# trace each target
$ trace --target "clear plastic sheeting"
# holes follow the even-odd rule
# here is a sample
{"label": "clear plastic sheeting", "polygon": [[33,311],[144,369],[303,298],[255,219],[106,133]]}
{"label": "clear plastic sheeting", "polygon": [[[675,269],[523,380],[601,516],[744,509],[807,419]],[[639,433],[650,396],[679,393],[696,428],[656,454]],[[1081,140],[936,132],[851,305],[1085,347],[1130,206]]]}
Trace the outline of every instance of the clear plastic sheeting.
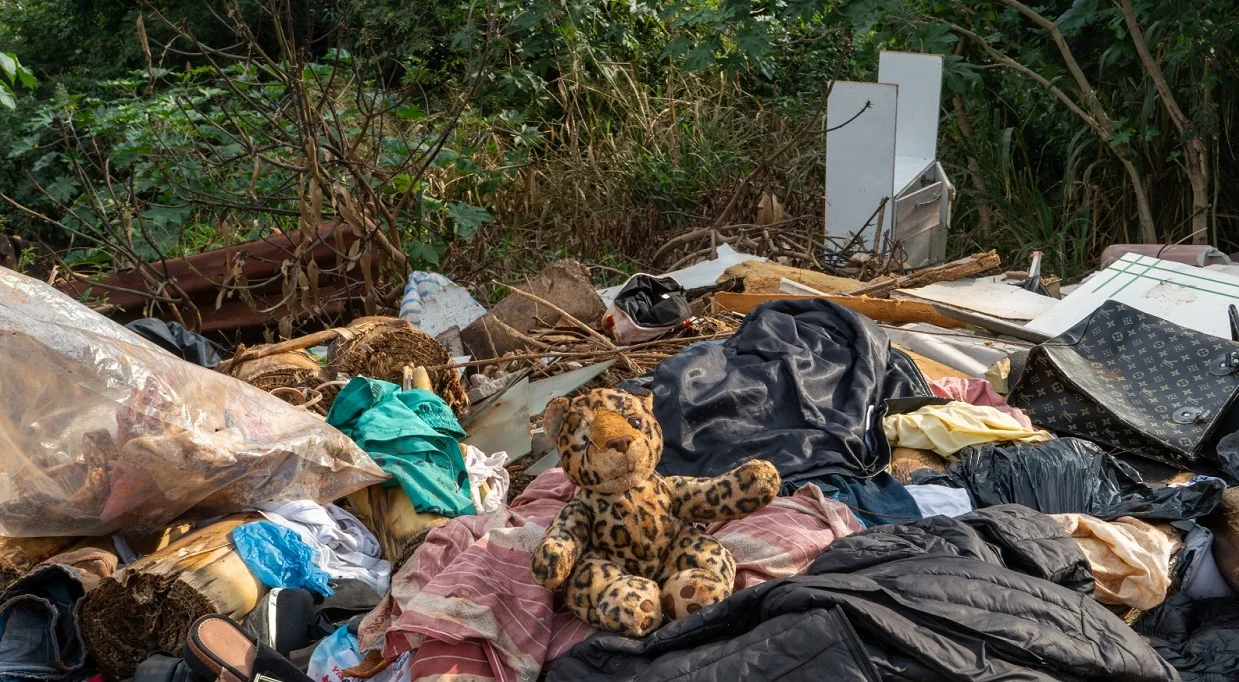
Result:
{"label": "clear plastic sheeting", "polygon": [[313,499],[326,503],[387,478],[374,462],[346,436],[309,414],[243,382],[181,360],[42,283],[0,267],[0,536],[94,536],[159,527],[188,512],[204,516],[228,513],[274,499]]}

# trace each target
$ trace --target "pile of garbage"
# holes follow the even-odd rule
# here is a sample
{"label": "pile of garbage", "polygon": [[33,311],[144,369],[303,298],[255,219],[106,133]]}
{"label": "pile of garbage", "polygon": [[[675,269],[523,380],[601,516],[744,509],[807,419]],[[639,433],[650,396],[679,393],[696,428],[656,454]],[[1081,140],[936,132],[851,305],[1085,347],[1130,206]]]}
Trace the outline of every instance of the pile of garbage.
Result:
{"label": "pile of garbage", "polygon": [[[557,261],[488,310],[442,274],[412,273],[397,317],[364,317],[344,326],[264,345],[226,349],[179,324],[146,317],[122,326],[42,283],[0,267],[0,659],[12,679],[160,682],[267,677],[286,682],[639,679],[1040,679],[1239,680],[1239,267],[1213,250],[1119,246],[1107,251],[1098,271],[1071,286],[1041,273],[1037,254],[1026,270],[1004,272],[994,252],[867,282],[751,257],[722,245],[710,261],[598,290],[580,263]],[[548,527],[571,510],[578,489],[563,425],[547,408],[595,387],[648,397],[663,445],[656,472],[663,477],[716,477],[756,459],[777,468],[782,490],[764,507],[696,525],[735,558],[732,595],[635,638],[592,627],[530,572]]]}

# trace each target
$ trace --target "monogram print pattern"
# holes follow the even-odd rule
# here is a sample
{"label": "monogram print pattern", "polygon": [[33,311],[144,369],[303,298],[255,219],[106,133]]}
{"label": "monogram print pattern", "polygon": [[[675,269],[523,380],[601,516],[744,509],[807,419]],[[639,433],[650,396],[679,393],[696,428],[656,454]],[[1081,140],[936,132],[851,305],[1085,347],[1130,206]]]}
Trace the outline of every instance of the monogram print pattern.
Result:
{"label": "monogram print pattern", "polygon": [[1239,350],[1239,344],[1178,326],[1115,301],[1108,301],[1089,318],[1065,334],[1032,350],[1024,375],[1009,397],[1009,403],[1025,410],[1034,422],[1058,432],[1072,434],[1148,457],[1177,464],[1194,463],[1222,415],[1229,409],[1239,389],[1239,375],[1216,371],[1218,362]]}

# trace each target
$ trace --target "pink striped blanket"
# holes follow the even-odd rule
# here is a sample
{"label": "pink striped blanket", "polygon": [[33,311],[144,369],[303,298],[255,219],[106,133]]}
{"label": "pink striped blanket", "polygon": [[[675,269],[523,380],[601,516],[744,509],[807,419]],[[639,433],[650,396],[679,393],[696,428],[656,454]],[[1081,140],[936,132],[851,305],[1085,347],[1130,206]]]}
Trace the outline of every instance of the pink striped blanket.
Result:
{"label": "pink striped blanket", "polygon": [[[532,581],[529,559],[551,519],[573,495],[575,488],[559,468],[539,476],[512,504],[488,515],[460,517],[432,531],[411,559],[393,576],[391,592],[363,622],[359,633],[363,650],[381,647],[384,657],[394,658],[406,651],[417,650],[411,661],[413,682],[536,680],[543,666],[589,635],[592,630],[565,609],[562,598]],[[817,487],[809,484],[791,496],[781,498],[746,519],[713,524],[708,529],[737,559],[736,590],[801,572],[832,541],[862,528],[846,506],[824,497]]]}

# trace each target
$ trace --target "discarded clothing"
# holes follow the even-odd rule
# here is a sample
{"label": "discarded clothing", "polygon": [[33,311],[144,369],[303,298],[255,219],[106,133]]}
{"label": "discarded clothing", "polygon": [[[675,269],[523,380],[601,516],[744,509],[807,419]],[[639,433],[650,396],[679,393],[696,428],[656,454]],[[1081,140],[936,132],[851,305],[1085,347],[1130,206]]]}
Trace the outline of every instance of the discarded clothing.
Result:
{"label": "discarded clothing", "polygon": [[1225,487],[1220,481],[1212,480],[1181,487],[1150,488],[1132,467],[1114,458],[1089,441],[1073,438],[1060,438],[1041,444],[1014,443],[965,449],[945,473],[924,469],[913,473],[913,483],[946,485],[968,490],[977,509],[1014,502],[1048,514],[1069,513],[1087,514],[1107,521],[1126,516],[1147,520],[1185,520],[1207,515],[1219,505]]}
{"label": "discarded clothing", "polygon": [[951,457],[964,448],[987,443],[1016,441],[1033,443],[1047,441],[1053,438],[1048,432],[1024,427],[1015,418],[992,407],[978,406],[956,401],[943,405],[927,405],[909,413],[889,415],[883,419],[883,427],[888,441],[893,446],[933,451],[945,457]]}
{"label": "discarded clothing", "polygon": [[1096,583],[1094,596],[1100,603],[1123,605],[1142,610],[1152,609],[1164,601],[1171,582],[1169,562],[1179,543],[1159,530],[1137,519],[1124,516],[1110,523],[1084,514],[1061,514],[1053,516],[1075,540],[1087,558]]}
{"label": "discarded clothing", "polygon": [[891,474],[884,472],[868,478],[859,478],[841,475],[827,475],[813,482],[829,497],[847,506],[865,527],[895,523],[906,523],[920,519],[921,515],[915,500]]}
{"label": "discarded clothing", "polygon": [[[592,629],[569,612],[554,593],[534,583],[529,569],[531,552],[541,540],[546,526],[576,491],[560,468],[540,475],[511,505],[489,515],[458,518],[432,531],[415,554],[394,576],[392,593],[363,622],[358,630],[363,650],[382,645],[385,658],[416,649],[412,665],[412,680],[426,680],[450,673],[502,680],[536,680],[543,666],[585,638]],[[710,525],[707,529],[734,555],[737,565],[736,589],[799,573],[835,538],[860,530],[860,524],[843,505],[828,499],[814,486],[807,486],[792,496],[782,497],[745,519]]]}
{"label": "discarded clothing", "polygon": [[255,577],[266,586],[272,588],[306,588],[325,596],[333,594],[329,582],[330,576],[313,563],[313,551],[295,531],[268,521],[257,521],[239,526],[233,530],[231,535],[237,551]]}
{"label": "discarded clothing", "polygon": [[478,303],[466,289],[456,284],[441,274],[421,271],[414,271],[408,276],[398,316],[412,324],[431,336],[437,336],[454,326],[463,329],[486,313],[486,309]]}
{"label": "discarded clothing", "polygon": [[390,586],[390,563],[382,558],[382,550],[376,537],[353,515],[333,504],[324,506],[310,500],[274,502],[258,506],[267,520],[292,530],[313,550],[313,563],[332,578],[362,580],[380,594],[386,593]]}
{"label": "discarded clothing", "polygon": [[807,574],[764,583],[668,625],[640,641],[601,633],[554,661],[547,682],[588,679],[644,682],[749,679],[817,682],[827,670],[833,680],[999,680],[1121,679],[1136,682],[1161,682],[1174,679],[1174,672],[1142,639],[1103,606],[1085,596],[1094,587],[1082,552],[1052,519],[1023,507],[1009,505],[973,512],[954,519],[938,516],[911,524],[879,526],[835,541],[808,567]]}
{"label": "discarded clothing", "polygon": [[926,380],[908,357],[892,349],[883,331],[872,321],[844,307],[819,299],[773,301],[760,306],[746,317],[737,333],[721,345],[695,345],[660,363],[653,372],[624,385],[649,387],[655,395],[655,416],[663,427],[664,450],[658,470],[667,475],[717,476],[752,458],[763,458],[775,465],[783,478],[785,495],[807,482],[832,474],[864,478],[882,472],[890,462],[890,449],[880,427],[886,398],[930,395]]}
{"label": "discarded clothing", "polygon": [[[489,513],[495,511],[506,502],[510,477],[505,465],[507,461],[507,453],[502,451],[489,455],[474,446],[466,445],[464,455],[465,465],[469,478],[472,500],[478,513]],[[487,491],[482,495],[483,485]]]}
{"label": "discarded clothing", "polygon": [[1214,368],[1239,349],[1239,343],[1189,329],[1109,299],[1092,314],[1061,335],[1032,349],[1026,370],[1008,396],[1012,405],[1024,409],[1035,422],[1055,431],[1083,437],[1111,447],[1184,466],[1205,459],[1215,460],[1214,436],[1235,431],[1233,405],[1239,393],[1239,376]]}
{"label": "discarded clothing", "polygon": [[458,516],[477,513],[471,498],[467,472],[458,442],[465,434],[447,404],[432,392],[419,389],[403,390],[394,383],[362,377],[354,377],[338,394],[327,416],[327,423],[336,427],[372,456],[381,469],[393,477],[385,486],[400,485],[409,497],[416,511]]}
{"label": "discarded clothing", "polygon": [[959,401],[978,406],[992,407],[1012,417],[1022,426],[1032,430],[1032,422],[1022,410],[1010,406],[996,391],[993,385],[985,379],[971,378],[943,377],[929,382],[933,395]]}
{"label": "discarded clothing", "polygon": [[915,501],[923,517],[939,515],[954,517],[973,511],[971,500],[966,490],[937,485],[910,485],[904,487]]}
{"label": "discarded clothing", "polygon": [[221,358],[211,344],[204,336],[188,330],[176,321],[166,322],[153,318],[143,318],[124,325],[131,331],[178,357],[187,361],[209,369],[215,369],[221,362]]}
{"label": "discarded clothing", "polygon": [[[44,682],[68,677],[82,669],[86,658],[85,644],[78,626],[76,614],[80,601],[107,576],[88,573],[69,565],[57,563],[41,565],[15,582],[0,595],[0,679],[6,682],[24,680]],[[110,569],[116,568],[113,556]]]}
{"label": "discarded clothing", "polygon": [[307,675],[316,682],[343,682],[342,671],[359,665],[362,661],[357,637],[349,632],[347,627],[340,627],[332,634],[319,642],[316,646],[309,663]]}
{"label": "discarded clothing", "polygon": [[610,305],[604,318],[604,327],[610,330],[619,342],[629,344],[653,340],[667,333],[690,318],[692,311],[683,287],[673,277],[657,277],[643,273],[631,276]]}
{"label": "discarded clothing", "polygon": [[1179,592],[1194,599],[1235,598],[1239,595],[1224,578],[1220,571],[1213,554],[1213,532],[1204,526],[1194,525],[1183,541],[1184,548],[1181,553],[1177,570],[1181,577]]}
{"label": "discarded clothing", "polygon": [[1227,682],[1239,679],[1239,599],[1216,599],[1194,600],[1182,593],[1176,593],[1133,625],[1136,632],[1147,637],[1150,644],[1162,658],[1177,670],[1182,682]]}

